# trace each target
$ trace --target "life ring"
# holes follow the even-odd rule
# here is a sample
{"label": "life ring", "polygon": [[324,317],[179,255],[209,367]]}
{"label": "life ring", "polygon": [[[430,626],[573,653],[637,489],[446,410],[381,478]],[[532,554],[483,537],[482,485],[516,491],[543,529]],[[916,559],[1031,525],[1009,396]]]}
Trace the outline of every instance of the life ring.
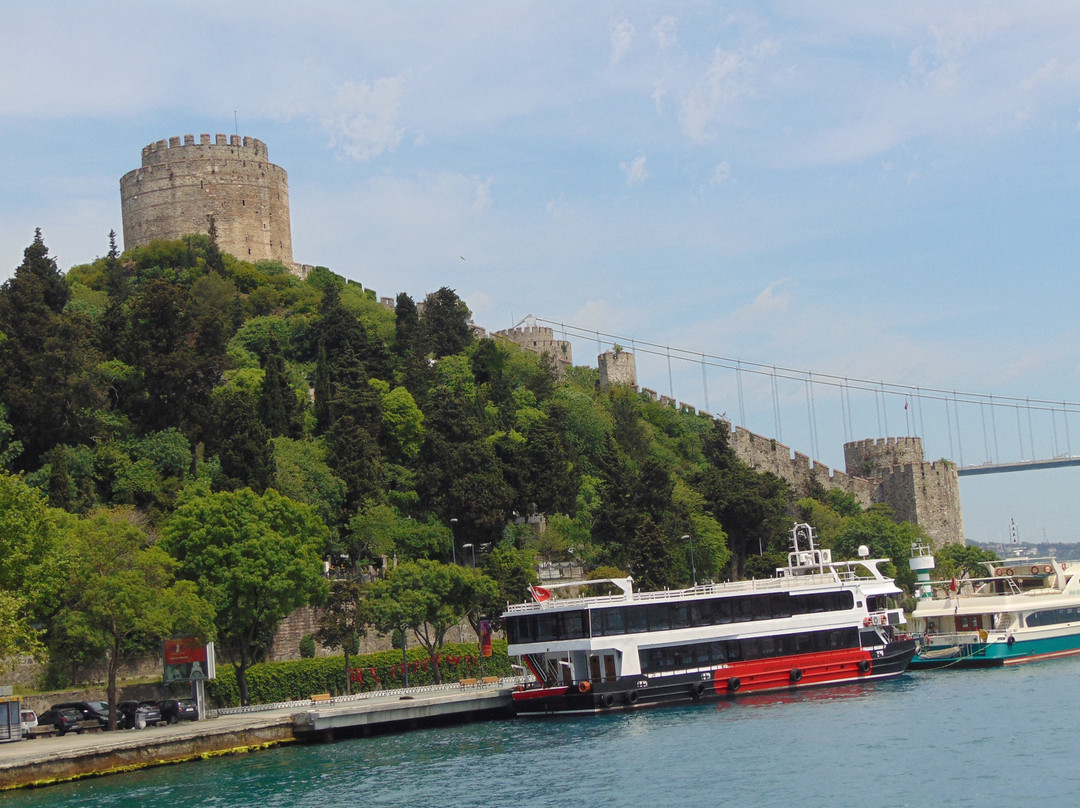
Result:
{"label": "life ring", "polygon": [[873,622],[872,618],[869,616],[863,618],[863,626],[868,627],[872,626]]}
{"label": "life ring", "polygon": [[1002,576],[1006,573],[1005,572],[1004,568],[996,568],[994,571],[995,576],[999,576],[998,577]]}
{"label": "life ring", "polygon": [[1067,564],[1064,562],[1062,562],[1061,565],[1061,569],[1063,570],[1067,569]]}
{"label": "life ring", "polygon": [[1049,575],[1052,571],[1052,566],[1048,564],[1047,564],[1043,566],[1043,572]]}
{"label": "life ring", "polygon": [[1012,568],[1007,568],[1005,572],[1006,576],[1010,577],[1014,576],[1014,569]]}
{"label": "life ring", "polygon": [[732,677],[727,680],[727,687],[728,691],[732,693],[736,692],[740,689],[741,685],[741,680],[737,677]]}
{"label": "life ring", "polygon": [[590,692],[591,688],[591,683],[588,681],[583,681],[578,684],[578,691],[582,694],[586,694]]}
{"label": "life ring", "polygon": [[632,690],[627,692],[625,697],[627,702],[630,704],[634,704],[638,699],[638,694],[637,690]]}
{"label": "life ring", "polygon": [[1031,567],[1031,571],[1032,575],[1036,575],[1038,574],[1040,569],[1038,565],[1032,565]]}
{"label": "life ring", "polygon": [[870,671],[871,665],[870,661],[866,659],[862,659],[858,661],[857,666],[859,672],[864,674]]}
{"label": "life ring", "polygon": [[794,668],[790,671],[789,678],[792,683],[797,683],[801,680],[803,676],[803,672],[798,668]]}

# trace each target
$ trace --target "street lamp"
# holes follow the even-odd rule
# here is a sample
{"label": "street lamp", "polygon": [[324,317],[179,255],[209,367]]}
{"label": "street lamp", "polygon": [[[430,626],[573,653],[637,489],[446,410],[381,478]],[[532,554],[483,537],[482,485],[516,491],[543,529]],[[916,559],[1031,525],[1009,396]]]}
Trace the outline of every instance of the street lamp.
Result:
{"label": "street lamp", "polygon": [[[482,640],[478,633],[478,644],[480,673],[481,678],[483,678],[483,645]],[[472,568],[475,573],[475,547],[473,543],[463,544],[463,550],[467,548],[470,550],[472,564]],[[477,605],[477,625],[479,626],[481,619],[479,608]]]}
{"label": "street lamp", "polygon": [[451,518],[449,521],[452,537],[452,559],[454,564],[456,565],[456,525],[458,522],[458,518]]}
{"label": "street lamp", "polygon": [[692,575],[693,585],[696,589],[697,584],[696,579],[696,568],[694,558],[692,538],[690,534],[686,534],[681,537],[684,540],[689,541],[690,554],[692,569]]}

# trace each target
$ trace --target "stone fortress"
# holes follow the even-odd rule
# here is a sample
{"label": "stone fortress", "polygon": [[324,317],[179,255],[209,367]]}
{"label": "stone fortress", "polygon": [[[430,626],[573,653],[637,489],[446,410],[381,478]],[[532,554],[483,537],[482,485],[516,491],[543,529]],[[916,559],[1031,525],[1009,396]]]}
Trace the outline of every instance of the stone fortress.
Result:
{"label": "stone fortress", "polygon": [[[160,140],[142,149],[142,166],[124,175],[120,182],[125,249],[150,243],[151,239],[177,239],[189,233],[207,233],[212,215],[220,249],[246,261],[277,260],[302,275],[307,268],[293,263],[287,176],[285,170],[269,162],[266,143],[249,137],[201,134],[197,144],[193,135]],[[770,472],[785,480],[802,496],[815,484],[852,493],[864,508],[876,503],[888,503],[898,518],[920,524],[937,545],[965,542],[956,465],[943,460],[932,464],[924,460],[921,438],[913,437],[862,440],[845,444],[845,472],[833,470],[782,444],[725,421],[737,456],[758,472]],[[556,338],[551,327],[540,327],[528,317],[524,325],[492,333],[534,353],[551,355],[560,373],[574,364],[570,342]],[[598,356],[601,387],[623,384],[660,403],[692,412],[696,409],[647,388],[638,388],[633,354],[617,347]],[[393,308],[392,298],[382,298],[383,304]]]}
{"label": "stone fortress", "polygon": [[124,249],[146,245],[153,239],[177,239],[192,233],[208,233],[212,216],[220,249],[246,261],[274,260],[295,268],[293,260],[287,175],[284,169],[269,162],[266,144],[251,137],[218,135],[200,134],[198,144],[191,134],[151,143],[142,150],[142,165],[120,179]]}

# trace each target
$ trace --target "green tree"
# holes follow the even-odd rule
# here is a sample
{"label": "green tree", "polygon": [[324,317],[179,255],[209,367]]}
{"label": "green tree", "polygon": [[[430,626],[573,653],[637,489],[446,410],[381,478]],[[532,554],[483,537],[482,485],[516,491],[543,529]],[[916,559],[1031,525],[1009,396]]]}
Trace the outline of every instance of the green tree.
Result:
{"label": "green tree", "polygon": [[332,581],[326,604],[320,613],[318,627],[315,637],[326,648],[341,648],[344,654],[346,695],[350,694],[349,658],[358,652],[359,638],[364,634],[364,626],[360,613],[360,607],[362,600],[360,585],[354,580],[345,579]]}
{"label": "green tree", "polygon": [[459,298],[454,290],[443,286],[437,291],[428,295],[425,299],[423,311],[420,317],[420,325],[425,348],[424,353],[439,358],[461,353],[473,340],[473,334],[471,326],[471,313],[465,303]]}
{"label": "green tree", "polygon": [[322,557],[328,538],[328,529],[309,506],[286,499],[271,488],[260,496],[249,489],[212,494],[194,488],[182,495],[179,505],[164,527],[163,545],[180,563],[180,576],[198,583],[200,592],[215,608],[218,640],[235,667],[243,705],[248,703],[247,669],[265,656],[279,623],[298,607],[323,601],[328,587],[322,572]]}
{"label": "green tree", "polygon": [[72,523],[69,538],[75,562],[68,592],[69,599],[57,620],[57,630],[65,635],[68,646],[81,646],[89,652],[103,655],[108,666],[107,700],[110,705],[109,728],[116,729],[117,674],[121,665],[138,655],[157,651],[166,638],[179,634],[208,638],[213,630],[213,608],[197,594],[193,582],[172,580],[176,563],[161,547],[153,544],[132,509],[117,509],[110,511],[101,511]]}
{"label": "green tree", "polygon": [[442,683],[438,661],[447,631],[469,613],[475,612],[477,604],[490,601],[497,589],[495,583],[477,571],[459,566],[421,560],[401,564],[385,579],[378,581],[370,587],[363,604],[363,618],[381,634],[410,630],[435,663],[435,682]]}

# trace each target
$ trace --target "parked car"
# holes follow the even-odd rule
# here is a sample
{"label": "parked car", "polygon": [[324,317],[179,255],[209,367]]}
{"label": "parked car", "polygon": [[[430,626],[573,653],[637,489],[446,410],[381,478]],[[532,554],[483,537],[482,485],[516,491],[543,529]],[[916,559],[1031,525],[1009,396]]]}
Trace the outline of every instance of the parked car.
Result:
{"label": "parked car", "polygon": [[168,699],[160,702],[160,706],[162,718],[170,724],[174,724],[182,720],[198,720],[198,711],[196,701],[191,698],[185,698],[183,699]]}
{"label": "parked car", "polygon": [[109,705],[103,701],[80,701],[76,702],[68,702],[52,705],[52,709],[74,709],[80,712],[82,716],[82,720],[96,720],[104,727],[108,725],[109,711]]}
{"label": "parked car", "polygon": [[144,727],[160,723],[163,719],[161,711],[156,703],[145,701],[141,702],[132,700],[119,703],[117,707],[117,726],[129,729],[134,728],[141,723]]}
{"label": "parked car", "polygon": [[22,734],[24,738],[30,735],[33,729],[39,725],[38,717],[35,711],[30,709],[21,709],[21,726]]}
{"label": "parked car", "polygon": [[54,707],[39,715],[38,720],[39,725],[52,725],[61,736],[70,731],[78,732],[78,723],[83,720],[83,715],[78,709],[61,707]]}

